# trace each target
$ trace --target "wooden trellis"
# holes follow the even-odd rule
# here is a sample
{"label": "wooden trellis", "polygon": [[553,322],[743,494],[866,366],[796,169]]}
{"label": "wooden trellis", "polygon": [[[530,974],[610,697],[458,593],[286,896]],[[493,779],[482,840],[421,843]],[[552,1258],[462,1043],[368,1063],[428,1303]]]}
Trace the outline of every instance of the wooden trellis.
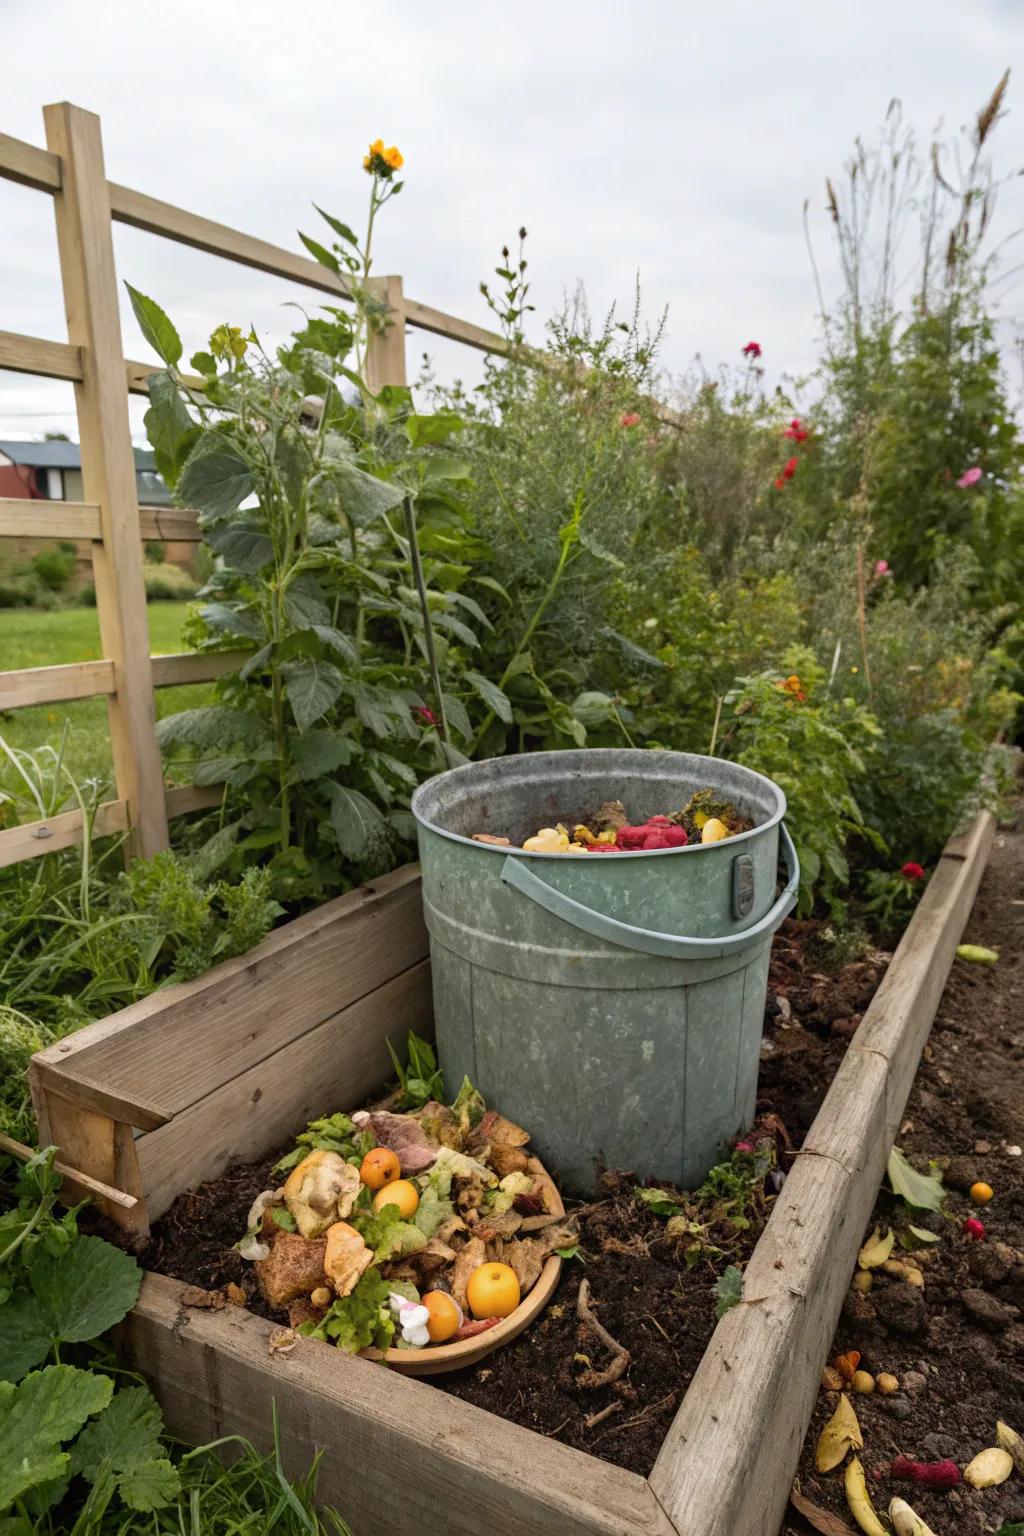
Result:
{"label": "wooden trellis", "polygon": [[[148,395],[148,376],[160,366],[124,359],[111,222],[119,222],[344,299],[351,297],[343,279],[307,257],[106,180],[99,117],[66,102],[44,108],[46,150],[0,133],[0,176],[47,194],[53,199],[68,330],[67,344],[0,330],[0,369],[70,381],[75,387],[85,499],[82,503],[0,498],[0,537],[36,536],[90,541],[104,660],[0,672],[0,710],[98,696],[107,698],[116,797],[101,806],[94,821],[97,834],[128,832],[130,852],[149,856],[168,846],[168,819],[218,802],[219,787],[165,788],[155,730],[154,688],[211,680],[238,666],[239,654],[149,656],[142,546],[146,540],[198,542],[201,537],[195,512],[138,505],[127,395]],[[371,339],[367,367],[370,387],[406,384],[406,331],[410,326],[487,353],[506,353],[504,337],[405,296],[400,275],[371,278],[390,308],[390,325]],[[84,838],[82,812],[76,811],[0,831],[0,867],[77,844]],[[661,420],[679,423],[675,413],[656,405]]]}

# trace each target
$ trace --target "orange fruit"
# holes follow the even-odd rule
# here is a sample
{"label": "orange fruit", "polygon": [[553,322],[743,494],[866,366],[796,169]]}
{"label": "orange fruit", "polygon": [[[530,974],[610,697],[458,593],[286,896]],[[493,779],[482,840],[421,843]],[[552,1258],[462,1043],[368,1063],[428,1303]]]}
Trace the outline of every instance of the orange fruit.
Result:
{"label": "orange fruit", "polygon": [[444,1343],[454,1337],[463,1322],[463,1314],[453,1297],[445,1291],[430,1291],[423,1296],[421,1303],[428,1310],[429,1316],[427,1327],[429,1337],[432,1343]]}
{"label": "orange fruit", "polygon": [[970,1189],[970,1198],[975,1205],[983,1205],[988,1203],[993,1197],[994,1191],[990,1185],[982,1181],[978,1181],[973,1184]]}
{"label": "orange fruit", "polygon": [[496,1317],[503,1318],[509,1316],[520,1303],[520,1285],[515,1273],[509,1265],[496,1262],[485,1262],[474,1271],[467,1286],[467,1298],[470,1308],[477,1319]]}
{"label": "orange fruit", "polygon": [[387,1183],[377,1191],[373,1200],[373,1209],[379,1213],[388,1205],[397,1205],[403,1220],[407,1220],[415,1214],[419,1204],[419,1192],[411,1181],[400,1178]]}
{"label": "orange fruit", "polygon": [[360,1166],[360,1177],[364,1185],[373,1190],[379,1190],[387,1184],[398,1179],[401,1171],[399,1158],[391,1149],[379,1147],[367,1152]]}

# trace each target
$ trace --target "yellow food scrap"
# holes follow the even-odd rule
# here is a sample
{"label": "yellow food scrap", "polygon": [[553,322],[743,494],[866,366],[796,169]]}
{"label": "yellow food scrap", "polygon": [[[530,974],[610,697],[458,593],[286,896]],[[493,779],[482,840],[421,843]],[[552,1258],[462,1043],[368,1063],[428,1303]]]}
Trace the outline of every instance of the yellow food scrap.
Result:
{"label": "yellow food scrap", "polygon": [[840,1396],[839,1404],[833,1415],[824,1428],[818,1441],[815,1457],[818,1472],[830,1471],[841,1463],[849,1450],[863,1448],[863,1437],[857,1416],[850,1400],[845,1393]]}

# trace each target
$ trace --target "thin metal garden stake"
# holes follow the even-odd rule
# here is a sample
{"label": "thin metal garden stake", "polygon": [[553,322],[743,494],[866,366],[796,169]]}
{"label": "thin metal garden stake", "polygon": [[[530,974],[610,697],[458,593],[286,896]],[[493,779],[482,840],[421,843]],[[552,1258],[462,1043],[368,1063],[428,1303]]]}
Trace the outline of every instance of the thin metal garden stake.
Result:
{"label": "thin metal garden stake", "polygon": [[419,548],[413,499],[407,495],[403,502],[412,571],[419,596],[423,620],[425,647],[438,710],[438,730],[442,741],[449,742],[449,735],[441,682],[437,659],[434,633]]}

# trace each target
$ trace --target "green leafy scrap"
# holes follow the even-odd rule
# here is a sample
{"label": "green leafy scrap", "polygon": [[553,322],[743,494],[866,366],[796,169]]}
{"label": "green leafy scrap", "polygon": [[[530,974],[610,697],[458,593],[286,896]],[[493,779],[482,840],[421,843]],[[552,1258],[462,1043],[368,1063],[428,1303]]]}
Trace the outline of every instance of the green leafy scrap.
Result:
{"label": "green leafy scrap", "polygon": [[742,1271],[735,1265],[730,1265],[716,1281],[714,1288],[716,1318],[720,1319],[742,1300],[742,1288],[743,1280]]}
{"label": "green leafy scrap", "polygon": [[634,1191],[636,1197],[650,1209],[653,1214],[664,1217],[670,1217],[679,1213],[683,1204],[681,1197],[669,1191],[658,1188],[643,1188],[637,1187]]}
{"label": "green leafy scrap", "polygon": [[389,1347],[394,1336],[395,1327],[388,1300],[390,1290],[398,1288],[388,1284],[375,1265],[370,1265],[349,1296],[335,1301],[319,1324],[302,1324],[298,1332],[328,1340],[347,1353],[355,1353],[372,1346],[384,1350]]}
{"label": "green leafy scrap", "polygon": [[945,1192],[940,1178],[932,1174],[922,1174],[912,1166],[901,1150],[894,1146],[890,1153],[887,1167],[888,1177],[894,1193],[914,1208],[939,1211],[943,1203]]}

